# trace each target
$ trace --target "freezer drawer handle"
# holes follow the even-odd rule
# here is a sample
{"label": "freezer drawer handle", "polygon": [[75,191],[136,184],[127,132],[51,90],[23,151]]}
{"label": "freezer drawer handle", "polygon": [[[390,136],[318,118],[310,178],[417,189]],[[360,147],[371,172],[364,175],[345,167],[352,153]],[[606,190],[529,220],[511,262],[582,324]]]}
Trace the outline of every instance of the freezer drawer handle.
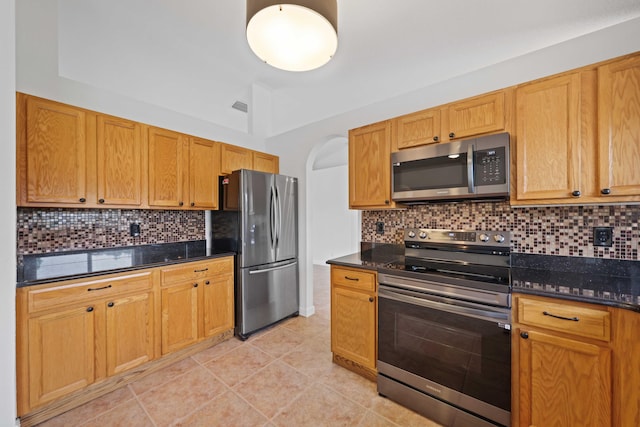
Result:
{"label": "freezer drawer handle", "polygon": [[285,265],[269,268],[249,271],[250,275],[263,273],[278,270],[284,269],[293,266],[297,264],[297,261]]}

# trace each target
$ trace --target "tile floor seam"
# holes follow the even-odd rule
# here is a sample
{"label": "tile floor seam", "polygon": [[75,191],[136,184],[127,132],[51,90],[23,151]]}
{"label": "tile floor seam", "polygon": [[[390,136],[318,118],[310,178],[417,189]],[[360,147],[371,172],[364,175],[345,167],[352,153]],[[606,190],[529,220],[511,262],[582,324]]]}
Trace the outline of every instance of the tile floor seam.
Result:
{"label": "tile floor seam", "polygon": [[136,400],[138,404],[142,409],[145,414],[151,423],[153,427],[158,427],[157,424],[153,418],[148,411],[146,407],[140,399],[138,395],[134,393],[134,397]]}
{"label": "tile floor seam", "polygon": [[189,418],[191,416],[205,407],[210,404],[216,399],[220,398],[222,396],[226,393],[234,391],[224,383],[226,390],[220,393],[208,400],[203,403],[192,411],[177,419],[173,420],[169,427],[175,426],[178,423]]}
{"label": "tile floor seam", "polygon": [[[312,380],[307,387],[306,387],[294,397],[290,399],[288,403],[279,409],[269,420],[275,427],[279,427],[279,424],[275,423],[275,419],[294,403],[306,392],[317,383]],[[287,426],[282,426],[285,427]]]}
{"label": "tile floor seam", "polygon": [[264,413],[245,398],[240,394],[237,390],[231,389],[231,393],[232,392],[240,399],[246,403],[253,409],[257,411],[260,415],[264,416],[267,420],[267,424],[269,423],[273,423],[272,419],[277,415],[277,414],[272,417],[270,417]]}

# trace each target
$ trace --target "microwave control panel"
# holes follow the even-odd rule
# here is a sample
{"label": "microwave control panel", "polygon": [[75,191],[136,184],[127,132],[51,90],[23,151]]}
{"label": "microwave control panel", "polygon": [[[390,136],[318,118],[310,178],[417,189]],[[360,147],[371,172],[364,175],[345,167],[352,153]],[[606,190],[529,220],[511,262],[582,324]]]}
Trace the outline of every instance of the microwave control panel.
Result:
{"label": "microwave control panel", "polygon": [[506,183],[506,164],[505,147],[498,147],[496,148],[479,150],[474,153],[474,178],[476,186],[489,185],[497,185]]}

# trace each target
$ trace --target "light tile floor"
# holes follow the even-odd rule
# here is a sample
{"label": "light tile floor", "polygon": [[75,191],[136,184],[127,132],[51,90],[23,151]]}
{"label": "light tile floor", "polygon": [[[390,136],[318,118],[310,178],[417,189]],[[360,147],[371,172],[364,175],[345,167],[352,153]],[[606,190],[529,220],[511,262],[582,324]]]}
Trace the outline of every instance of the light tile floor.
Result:
{"label": "light tile floor", "polygon": [[162,370],[43,423],[38,427],[79,426],[157,426],[267,426],[415,426],[438,427],[438,425],[387,399],[378,396],[375,384],[331,362],[330,341],[330,291],[329,266],[314,266],[314,303],[317,313],[307,318],[301,316],[286,320],[275,326],[252,336],[245,342],[233,338],[174,364]]}

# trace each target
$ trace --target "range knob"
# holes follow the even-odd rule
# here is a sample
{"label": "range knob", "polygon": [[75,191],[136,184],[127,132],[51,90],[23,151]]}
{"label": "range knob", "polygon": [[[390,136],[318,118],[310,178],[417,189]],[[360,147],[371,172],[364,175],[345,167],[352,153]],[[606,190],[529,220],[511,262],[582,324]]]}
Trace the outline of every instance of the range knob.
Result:
{"label": "range knob", "polygon": [[504,242],[505,238],[502,234],[495,234],[493,237],[494,241],[498,243],[500,243]]}
{"label": "range knob", "polygon": [[481,233],[479,236],[479,240],[483,242],[488,242],[489,240],[489,235],[485,234],[486,233]]}
{"label": "range knob", "polygon": [[410,238],[414,238],[416,235],[414,231],[409,231],[408,236]]}
{"label": "range knob", "polygon": [[425,239],[427,237],[427,233],[423,231],[422,230],[419,234],[419,236],[421,239]]}

